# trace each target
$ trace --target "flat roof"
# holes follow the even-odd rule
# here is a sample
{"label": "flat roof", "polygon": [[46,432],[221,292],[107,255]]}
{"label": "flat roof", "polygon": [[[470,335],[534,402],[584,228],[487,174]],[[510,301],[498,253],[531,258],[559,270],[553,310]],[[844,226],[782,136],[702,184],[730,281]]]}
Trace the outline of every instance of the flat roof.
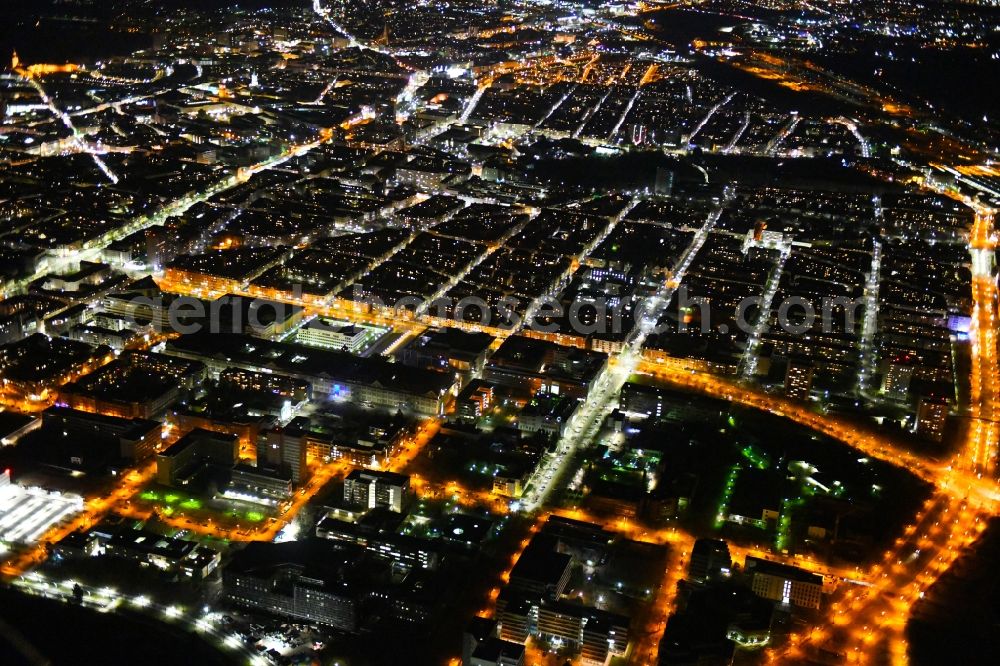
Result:
{"label": "flat roof", "polygon": [[110,428],[123,428],[121,435],[133,435],[148,432],[162,425],[159,421],[140,418],[126,418],[79,410],[68,407],[56,405],[42,411],[43,417],[48,416],[71,419],[92,424],[98,427],[104,426]]}
{"label": "flat roof", "polygon": [[570,555],[547,549],[539,544],[533,543],[526,548],[511,571],[511,579],[517,578],[546,583],[557,583],[571,563],[572,559]]}
{"label": "flat roof", "polygon": [[0,438],[5,438],[37,420],[38,416],[27,415],[5,410],[0,410]]}
{"label": "flat roof", "polygon": [[356,468],[350,472],[346,479],[354,481],[363,480],[367,478],[374,479],[394,485],[402,485],[407,484],[410,480],[410,475],[381,471]]}
{"label": "flat roof", "polygon": [[747,556],[744,568],[745,572],[758,572],[795,581],[810,583],[818,585],[822,585],[824,579],[821,575],[813,573],[797,567],[767,560],[752,556]]}
{"label": "flat roof", "polygon": [[226,433],[222,433],[211,431],[201,428],[195,428],[166,449],[158,454],[160,457],[174,457],[188,447],[206,439],[214,439],[218,441],[225,441],[230,443],[238,439],[237,435]]}
{"label": "flat roof", "polygon": [[370,386],[378,386],[418,395],[442,394],[454,383],[453,377],[444,373],[392,363],[381,357],[364,358],[342,351],[317,348],[293,343],[270,341],[240,334],[219,333],[215,334],[205,331],[182,336],[167,343],[166,351],[208,358],[215,358],[255,368],[268,368],[289,374],[313,377],[325,377],[331,380]]}

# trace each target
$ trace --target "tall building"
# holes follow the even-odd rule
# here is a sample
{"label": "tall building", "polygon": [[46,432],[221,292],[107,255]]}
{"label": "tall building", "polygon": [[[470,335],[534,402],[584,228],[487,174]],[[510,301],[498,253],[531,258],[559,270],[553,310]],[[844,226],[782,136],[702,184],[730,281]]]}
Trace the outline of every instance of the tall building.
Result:
{"label": "tall building", "polygon": [[145,230],[145,235],[147,262],[154,272],[160,270],[176,256],[171,252],[171,246],[169,234],[163,226],[152,226]]}
{"label": "tall building", "polygon": [[648,136],[648,131],[646,125],[636,124],[632,126],[632,141],[634,145],[642,145],[646,143]]}
{"label": "tall building", "polygon": [[212,432],[200,428],[196,428],[166,449],[157,455],[157,482],[166,486],[184,485],[206,464],[215,464],[231,469],[239,457],[239,439],[236,435]]}
{"label": "tall building", "polygon": [[431,330],[417,338],[399,352],[398,357],[402,363],[411,366],[443,371],[453,371],[467,378],[482,372],[494,338],[486,333],[470,333],[451,328]]}
{"label": "tall building", "polygon": [[688,569],[688,576],[691,580],[702,581],[708,580],[721,574],[724,570],[728,570],[733,566],[727,542],[723,540],[701,538],[697,540],[693,547]]}
{"label": "tall building", "polygon": [[743,570],[751,577],[751,589],[757,596],[789,605],[815,609],[820,608],[823,589],[823,576],[795,567],[748,556]]}
{"label": "tall building", "polygon": [[511,599],[505,599],[507,590],[503,591],[500,596],[497,609],[500,620],[500,635],[502,639],[523,644],[527,642],[536,619],[536,608],[528,600],[516,595]]}
{"label": "tall building", "polygon": [[719,417],[718,408],[702,400],[697,400],[689,394],[672,388],[651,386],[629,382],[625,382],[620,392],[621,412],[671,421],[681,421],[691,419],[710,419]]}
{"label": "tall building", "polygon": [[409,498],[409,476],[395,473],[355,469],[346,478],[344,486],[344,500],[346,504],[369,508],[384,507],[401,514]]}
{"label": "tall building", "polygon": [[223,595],[228,602],[244,608],[271,613],[280,616],[328,625],[342,631],[352,632],[357,629],[362,604],[360,587],[351,581],[351,574],[359,559],[357,550],[331,548],[325,544],[306,541],[292,541],[279,544],[253,543],[238,553],[223,572]]}
{"label": "tall building", "polygon": [[308,480],[310,473],[307,463],[308,444],[301,436],[290,436],[286,437],[283,429],[277,428],[265,432],[261,437],[262,441],[258,447],[258,458],[273,467],[281,467],[288,470],[294,483],[299,483]]}
{"label": "tall building", "polygon": [[490,408],[494,400],[494,385],[478,379],[473,379],[461,392],[456,399],[455,403],[456,409],[455,413],[458,418],[473,420],[485,414]]}
{"label": "tall building", "polygon": [[157,421],[142,419],[128,419],[91,412],[80,411],[60,406],[53,406],[43,411],[41,425],[45,428],[60,432],[66,437],[76,438],[92,445],[100,440],[117,440],[121,457],[136,461],[142,461],[154,455],[161,440],[162,424]]}
{"label": "tall building", "polygon": [[911,383],[917,366],[907,358],[903,357],[891,361],[883,377],[882,392],[886,398],[901,401],[907,400]]}
{"label": "tall building", "polygon": [[592,663],[603,664],[608,662],[609,657],[623,655],[627,649],[630,619],[626,617],[582,605],[560,601],[544,601],[537,605],[536,634],[579,651],[583,663]]}
{"label": "tall building", "polygon": [[571,572],[572,556],[567,554],[549,550],[533,542],[523,552],[510,573],[508,587],[512,590],[523,594],[533,601],[542,598],[557,599],[561,597],[568,584]]}
{"label": "tall building", "polygon": [[504,640],[499,637],[499,628],[498,621],[477,617],[465,631],[463,639],[463,666],[522,666],[525,662],[525,646],[521,643]]}
{"label": "tall building", "polygon": [[440,563],[443,542],[397,532],[403,517],[384,510],[375,510],[361,517],[355,522],[344,521],[336,517],[333,512],[328,512],[319,522],[316,527],[316,536],[323,539],[360,546],[375,557],[405,568],[433,570],[437,569]]}
{"label": "tall building", "polygon": [[463,645],[462,662],[463,666],[468,666],[472,655],[478,645],[490,639],[499,637],[499,620],[475,616],[470,621],[466,627],[463,636]]}
{"label": "tall building", "polygon": [[378,327],[355,324],[321,317],[317,317],[299,329],[296,335],[296,342],[317,347],[325,347],[339,350],[348,351],[353,354],[359,354],[369,347],[385,333],[386,329]]}
{"label": "tall building", "polygon": [[917,411],[916,430],[917,435],[932,441],[938,442],[942,441],[949,411],[949,404],[946,398],[932,395],[927,395],[920,398]]}
{"label": "tall building", "polygon": [[308,479],[311,473],[306,458],[342,460],[356,466],[381,468],[388,464],[407,431],[405,424],[393,419],[365,423],[352,419],[347,420],[314,414],[310,417],[298,416],[282,427],[266,431],[263,436],[263,457],[268,465],[285,468],[290,472],[295,483],[300,483]]}
{"label": "tall building", "polygon": [[789,359],[785,376],[784,385],[784,390],[786,397],[794,399],[799,399],[803,400],[808,399],[812,386],[814,370],[811,362],[795,359]]}
{"label": "tall building", "polygon": [[468,662],[468,666],[523,666],[525,662],[525,655],[526,649],[524,645],[496,638],[489,638],[476,647]]}
{"label": "tall building", "polygon": [[674,171],[662,167],[657,167],[654,186],[654,194],[661,196],[669,196],[672,194],[674,181]]}

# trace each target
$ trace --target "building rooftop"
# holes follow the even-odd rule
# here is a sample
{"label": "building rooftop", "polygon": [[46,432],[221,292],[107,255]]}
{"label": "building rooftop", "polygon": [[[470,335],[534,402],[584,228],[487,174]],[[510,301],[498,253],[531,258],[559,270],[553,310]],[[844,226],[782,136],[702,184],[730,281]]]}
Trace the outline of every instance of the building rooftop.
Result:
{"label": "building rooftop", "polygon": [[512,581],[517,579],[550,585],[556,585],[572,561],[572,556],[547,549],[543,544],[534,541],[523,552],[511,571],[510,577]]}
{"label": "building rooftop", "polygon": [[366,482],[375,481],[393,485],[405,485],[409,483],[410,477],[404,474],[374,470],[358,469],[354,469],[347,475],[346,480],[353,481],[361,481]]}
{"label": "building rooftop", "polygon": [[231,445],[239,438],[235,435],[226,433],[220,433],[200,428],[195,428],[170,446],[158,454],[161,457],[175,457],[191,446],[206,440],[213,440]]}
{"label": "building rooftop", "polygon": [[364,358],[340,351],[316,348],[292,343],[268,341],[237,334],[214,334],[202,332],[182,336],[167,343],[166,352],[220,360],[259,369],[267,368],[292,375],[310,377],[326,377],[333,381],[351,382],[371,386],[382,386],[393,390],[420,395],[442,395],[453,384],[453,379],[446,374],[394,364],[380,357]]}
{"label": "building rooftop", "polygon": [[748,573],[761,573],[796,581],[822,585],[824,579],[821,575],[790,565],[775,562],[747,555],[744,570]]}
{"label": "building rooftop", "polygon": [[4,439],[37,420],[37,416],[30,415],[4,410],[0,410],[0,439]]}

